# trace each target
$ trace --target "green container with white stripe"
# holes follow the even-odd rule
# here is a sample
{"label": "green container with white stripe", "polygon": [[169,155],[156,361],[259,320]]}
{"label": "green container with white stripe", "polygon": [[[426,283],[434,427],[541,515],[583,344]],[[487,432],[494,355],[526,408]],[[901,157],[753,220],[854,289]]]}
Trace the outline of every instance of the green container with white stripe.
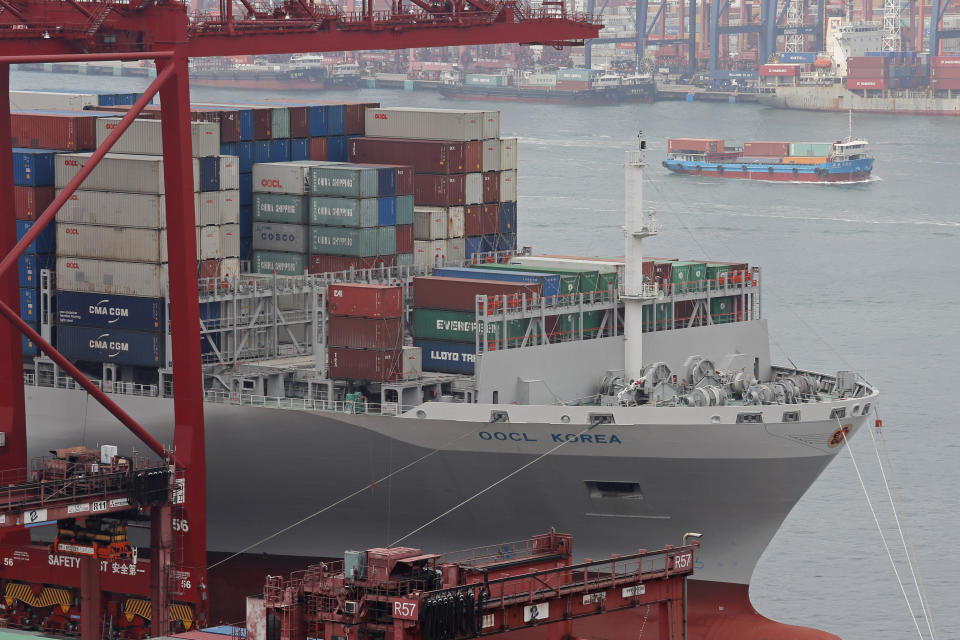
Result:
{"label": "green container with white stripe", "polygon": [[275,272],[277,275],[294,276],[302,275],[307,268],[307,255],[294,253],[261,251],[256,251],[253,255],[253,269],[254,273],[270,274]]}
{"label": "green container with white stripe", "polygon": [[[478,322],[474,314],[469,312],[426,309],[417,308],[413,312],[412,332],[415,338],[439,340],[451,342],[475,343]],[[531,320],[512,320],[507,322],[507,340],[509,345],[519,345],[522,341]],[[487,341],[493,342],[498,337],[503,340],[503,326],[502,322],[487,322]]]}
{"label": "green container with white stripe", "polygon": [[343,164],[330,164],[313,167],[310,172],[311,195],[319,195],[358,198],[376,198],[378,194],[378,169],[373,167],[365,167]]}
{"label": "green container with white stripe", "polygon": [[309,224],[314,225],[352,227],[376,227],[378,220],[378,203],[376,198],[364,198],[318,197],[310,197],[310,217]]}
{"label": "green container with white stripe", "polygon": [[308,215],[309,209],[308,200],[305,196],[270,193],[254,193],[253,198],[253,220],[259,222],[273,222],[303,225],[308,223]]}
{"label": "green container with white stripe", "polygon": [[358,257],[372,257],[378,255],[378,231],[377,227],[367,228],[356,228],[325,226],[311,226],[309,231],[310,253]]}

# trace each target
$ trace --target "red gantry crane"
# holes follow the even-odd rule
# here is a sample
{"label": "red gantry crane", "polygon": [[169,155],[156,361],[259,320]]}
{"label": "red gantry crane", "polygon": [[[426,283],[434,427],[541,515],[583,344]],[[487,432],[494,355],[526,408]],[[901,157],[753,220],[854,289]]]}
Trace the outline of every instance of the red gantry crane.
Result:
{"label": "red gantry crane", "polygon": [[[0,310],[6,321],[0,323],[0,425],[4,438],[0,451],[0,472],[25,471],[27,455],[21,340],[22,333],[160,457],[176,466],[179,482],[172,510],[176,540],[174,563],[182,600],[194,603],[198,623],[203,624],[208,601],[206,571],[206,476],[200,343],[196,338],[199,313],[192,187],[188,59],[192,57],[428,47],[511,42],[557,46],[574,45],[597,36],[602,25],[593,16],[567,13],[562,2],[548,1],[535,11],[515,0],[396,0],[388,12],[374,12],[372,0],[366,0],[362,12],[347,15],[335,7],[306,0],[281,0],[273,4],[254,0],[221,0],[219,15],[189,16],[187,5],[173,0],[0,0],[0,88],[9,93],[9,64],[37,62],[82,62],[102,60],[154,60],[158,75],[109,136],[18,243],[12,206],[13,172],[9,99],[0,101],[0,193],[8,193],[0,227]],[[142,110],[159,93],[162,106],[164,184],[168,235],[171,326],[189,328],[174,332],[172,339],[173,379],[176,386],[173,449],[168,450],[19,317],[16,262]],[[26,531],[0,532],[4,548],[29,543]]]}

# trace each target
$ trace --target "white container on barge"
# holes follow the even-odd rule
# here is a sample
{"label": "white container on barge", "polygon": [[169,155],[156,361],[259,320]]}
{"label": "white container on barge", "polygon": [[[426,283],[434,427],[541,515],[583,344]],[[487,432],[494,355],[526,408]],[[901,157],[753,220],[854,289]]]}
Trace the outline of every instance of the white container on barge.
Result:
{"label": "white container on barge", "polygon": [[[137,119],[133,121],[120,138],[113,145],[110,152],[132,154],[163,155],[162,132],[162,122],[158,120]],[[191,122],[192,157],[220,156],[220,128],[218,123],[206,122]],[[99,118],[96,123],[97,129],[97,146],[102,145],[106,139],[119,125],[121,118]]]}

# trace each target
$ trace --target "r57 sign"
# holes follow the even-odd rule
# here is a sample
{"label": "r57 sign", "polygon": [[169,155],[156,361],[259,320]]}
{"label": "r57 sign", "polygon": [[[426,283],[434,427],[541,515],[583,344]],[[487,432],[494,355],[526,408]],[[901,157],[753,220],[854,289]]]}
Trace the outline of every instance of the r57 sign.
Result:
{"label": "r57 sign", "polygon": [[409,620],[418,620],[418,602],[409,600],[397,599],[393,601],[392,610],[392,614],[394,618]]}

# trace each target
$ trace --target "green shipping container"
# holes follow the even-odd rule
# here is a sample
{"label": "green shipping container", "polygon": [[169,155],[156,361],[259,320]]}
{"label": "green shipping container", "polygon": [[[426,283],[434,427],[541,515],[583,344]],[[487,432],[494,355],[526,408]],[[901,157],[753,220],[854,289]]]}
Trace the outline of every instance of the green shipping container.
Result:
{"label": "green shipping container", "polygon": [[658,303],[656,306],[656,330],[666,330],[672,328],[673,318],[673,311],[671,303]]}
{"label": "green shipping container", "polygon": [[359,257],[372,257],[378,255],[378,228],[353,228],[322,226],[311,226],[309,231],[310,253]]}
{"label": "green shipping container", "polygon": [[286,139],[290,138],[290,117],[288,108],[282,107],[280,108],[273,108],[271,112],[272,117],[271,130],[271,137],[274,139]]}
{"label": "green shipping container", "polygon": [[[592,338],[596,336],[601,325],[603,318],[604,312],[600,311],[585,311],[583,314],[584,325],[583,332],[584,338]],[[564,338],[568,338],[579,339],[580,313],[574,313],[561,315],[561,328]]]}
{"label": "green shipping container", "polygon": [[[414,309],[412,327],[414,338],[432,339],[456,342],[474,343],[478,324],[474,314],[468,312],[425,309]],[[531,320],[512,320],[507,322],[507,339],[510,345],[521,343]],[[487,340],[493,340],[499,335],[502,341],[502,322],[487,322]]]}
{"label": "green shipping container", "polygon": [[414,224],[414,195],[402,195],[396,197],[396,224],[401,225]]}
{"label": "green shipping container", "polygon": [[704,285],[703,281],[707,278],[706,263],[698,262],[677,261],[672,263],[672,290],[676,293],[699,291]]}
{"label": "green shipping container", "polygon": [[385,256],[394,255],[396,252],[396,229],[394,226],[378,227],[378,245],[379,255]]}
{"label": "green shipping container", "polygon": [[827,156],[831,152],[833,144],[829,143],[799,142],[789,144],[789,156]]}
{"label": "green shipping container", "polygon": [[715,290],[719,288],[719,282],[722,277],[725,284],[730,282],[730,273],[733,265],[716,263],[708,263],[706,267],[707,278],[709,281],[710,289]]}
{"label": "green shipping container", "polygon": [[610,272],[599,272],[598,277],[598,291],[605,293],[611,289],[616,290],[617,288],[617,274],[614,270]]}
{"label": "green shipping container", "polygon": [[506,79],[503,75],[485,74],[467,74],[464,79],[464,84],[470,86],[480,86],[499,87],[506,86]]}
{"label": "green shipping container", "polygon": [[314,225],[324,225],[350,227],[376,227],[378,222],[378,202],[376,198],[364,198],[360,199],[332,197],[311,197],[309,224]]}
{"label": "green shipping container", "polygon": [[570,296],[567,298],[569,305],[577,302],[572,294],[579,293],[590,293],[598,291],[600,271],[583,271],[568,269],[560,269],[527,265],[509,264],[481,264],[472,266],[476,268],[495,269],[501,270],[506,269],[536,273],[555,274],[560,276],[560,296]]}
{"label": "green shipping container", "polygon": [[277,275],[294,276],[302,275],[307,268],[307,256],[303,254],[280,252],[256,251],[253,255],[253,271],[257,273],[270,274],[276,272]]}
{"label": "green shipping container", "polygon": [[319,195],[358,198],[374,198],[378,196],[378,169],[371,167],[362,167],[339,164],[337,165],[323,165],[312,168],[310,174],[311,191],[313,195]]}
{"label": "green shipping container", "polygon": [[556,75],[558,81],[577,81],[581,82],[590,81],[593,74],[591,69],[575,68],[566,68],[558,70]]}
{"label": "green shipping container", "polygon": [[302,225],[308,223],[309,206],[307,198],[303,196],[283,194],[263,193],[254,193],[253,198],[253,220],[259,222],[269,222],[286,223]]}
{"label": "green shipping container", "polygon": [[724,297],[711,298],[710,305],[711,320],[713,324],[731,323],[734,319],[733,315],[734,311],[735,296],[722,296]]}

